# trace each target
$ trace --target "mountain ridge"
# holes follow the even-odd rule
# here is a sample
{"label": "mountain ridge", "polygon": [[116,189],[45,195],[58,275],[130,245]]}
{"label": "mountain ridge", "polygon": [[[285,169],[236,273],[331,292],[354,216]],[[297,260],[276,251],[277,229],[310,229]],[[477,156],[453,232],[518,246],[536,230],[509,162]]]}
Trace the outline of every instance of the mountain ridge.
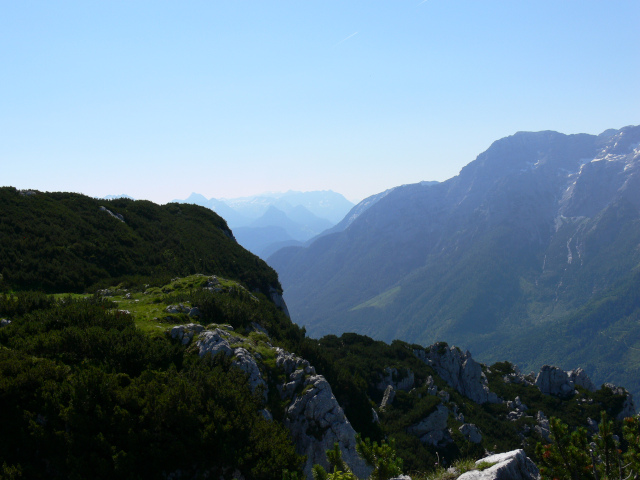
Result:
{"label": "mountain ridge", "polygon": [[[640,261],[638,211],[640,207],[640,127],[627,127],[597,135],[565,135],[555,132],[521,132],[497,141],[453,178],[435,185],[407,185],[393,189],[343,231],[328,235],[303,248],[289,247],[273,254],[267,261],[279,272],[293,319],[306,327],[312,336],[351,330],[389,341],[395,338],[429,343],[445,338],[472,350],[480,359],[491,358],[490,351],[517,337],[523,330],[547,323],[560,321],[580,306],[617,286]],[[394,289],[393,301],[381,308],[361,306]],[[524,354],[515,360],[527,367],[540,367]],[[631,384],[631,374],[627,374],[617,382]]]}

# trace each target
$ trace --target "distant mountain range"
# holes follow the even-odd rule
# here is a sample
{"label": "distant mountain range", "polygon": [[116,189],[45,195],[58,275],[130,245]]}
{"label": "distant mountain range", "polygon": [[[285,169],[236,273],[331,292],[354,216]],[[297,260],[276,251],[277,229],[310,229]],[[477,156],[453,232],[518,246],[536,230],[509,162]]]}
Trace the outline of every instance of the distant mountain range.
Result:
{"label": "distant mountain range", "polygon": [[351,210],[341,224],[303,247],[285,247],[268,258],[268,263],[278,271],[293,320],[304,326],[312,336],[353,331],[388,341],[396,338],[426,345],[443,339],[469,349],[484,362],[507,357],[528,369],[538,369],[542,360],[570,368],[580,365],[598,382],[613,381],[640,393],[640,127],[627,127],[620,130],[608,130],[599,135],[565,135],[551,131],[519,133],[497,141],[455,177],[442,183],[405,185],[366,199]]}
{"label": "distant mountain range", "polygon": [[284,246],[299,245],[337,224],[354,205],[340,194],[330,191],[322,191],[302,192],[290,191],[285,193],[269,193],[255,196],[230,199],[208,199],[201,194],[193,193],[186,199],[173,202],[196,204],[212,209],[226,220],[238,242],[253,253],[264,258]]}

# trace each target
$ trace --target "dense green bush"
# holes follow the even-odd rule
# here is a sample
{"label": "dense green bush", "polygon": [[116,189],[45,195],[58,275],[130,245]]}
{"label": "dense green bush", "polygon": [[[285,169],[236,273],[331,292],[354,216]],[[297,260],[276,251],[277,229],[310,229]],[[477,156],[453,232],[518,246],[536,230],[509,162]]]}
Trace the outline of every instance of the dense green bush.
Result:
{"label": "dense green bush", "polygon": [[[150,337],[136,329],[130,316],[112,309],[110,303],[92,297],[84,300],[45,301],[43,307],[13,318],[11,325],[0,329],[0,407],[3,414],[2,433],[0,437],[0,463],[7,472],[18,471],[26,478],[156,478],[177,471],[190,478],[208,471],[216,477],[232,478],[237,468],[250,478],[276,479],[283,469],[298,471],[302,460],[296,455],[287,430],[277,422],[269,422],[260,414],[261,400],[250,392],[245,375],[222,356],[210,363],[185,353],[185,348],[164,337]],[[21,300],[4,298],[4,302],[25,303]]]}
{"label": "dense green bush", "polygon": [[626,480],[640,477],[640,420],[636,417],[625,418],[623,430],[625,445],[622,445],[614,429],[614,423],[603,410],[597,434],[590,439],[585,428],[580,428],[570,431],[569,427],[554,416],[550,420],[552,443],[548,444],[539,443],[536,450],[541,462],[540,474],[543,480],[593,480]]}
{"label": "dense green bush", "polygon": [[[164,279],[195,273],[214,273],[239,280],[252,290],[257,289],[268,295],[270,286],[280,290],[276,272],[264,262],[244,249],[234,241],[225,221],[211,210],[194,205],[180,204],[157,205],[148,201],[134,201],[126,199],[100,200],[73,193],[37,193],[33,195],[23,195],[13,187],[0,187],[0,289],[39,290],[50,292],[83,292],[90,288],[105,287],[134,279],[138,283],[153,283],[155,277]],[[124,222],[101,210],[100,206],[123,216]]]}

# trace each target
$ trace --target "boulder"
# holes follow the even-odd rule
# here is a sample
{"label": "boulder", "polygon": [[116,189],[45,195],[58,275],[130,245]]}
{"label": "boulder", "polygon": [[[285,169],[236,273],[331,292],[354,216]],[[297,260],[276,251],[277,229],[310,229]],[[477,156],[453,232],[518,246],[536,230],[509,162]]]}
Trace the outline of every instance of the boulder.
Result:
{"label": "boulder", "polygon": [[449,413],[449,409],[440,403],[436,410],[419,422],[411,426],[407,429],[407,433],[419,437],[421,442],[433,446],[442,447],[450,444],[452,440],[447,428],[447,421]]}
{"label": "boulder", "polygon": [[476,425],[472,424],[464,424],[458,428],[459,430],[465,438],[469,441],[473,443],[479,444],[482,440],[482,436]]}
{"label": "boulder", "polygon": [[551,442],[550,432],[549,421],[542,411],[538,411],[536,418],[538,424],[534,427],[534,431],[544,438],[547,442]]}
{"label": "boulder", "polygon": [[7,325],[11,324],[11,320],[7,319],[0,319],[0,328],[2,327],[9,326]]}
{"label": "boulder", "polygon": [[194,336],[194,335],[198,334],[204,330],[203,325],[193,324],[182,325],[176,326],[172,328],[170,333],[172,338],[176,339],[181,340],[183,345],[188,344]]}
{"label": "boulder", "polygon": [[570,383],[569,374],[558,367],[545,365],[544,364],[536,378],[535,384],[543,394],[554,395],[562,398],[566,398],[574,394],[575,390],[571,381]]}
{"label": "boulder", "polygon": [[438,387],[435,384],[434,380],[432,376],[429,376],[426,381],[427,391],[428,395],[437,395],[438,391]]}
{"label": "boulder", "polygon": [[587,390],[592,392],[596,390],[594,385],[584,370],[580,368],[566,372],[559,368],[554,366],[544,365],[537,376],[534,384],[539,388],[542,393],[549,395],[554,395],[562,398],[566,398],[575,394],[575,387],[579,386]]}
{"label": "boulder", "polygon": [[191,308],[182,304],[178,304],[180,305],[168,305],[165,309],[166,312],[171,314],[182,313],[186,313],[188,314],[191,310]]}
{"label": "boulder", "polygon": [[463,353],[458,347],[450,347],[445,343],[439,342],[426,349],[414,349],[414,354],[421,360],[434,368],[441,378],[460,393],[478,404],[488,403],[496,403],[500,401],[495,393],[489,391],[487,379],[480,364],[473,360],[469,351]]}
{"label": "boulder", "polygon": [[233,350],[230,345],[239,339],[231,336],[227,331],[217,328],[216,329],[203,331],[199,336],[196,345],[199,351],[199,356],[203,357],[209,353],[213,357],[220,353],[230,356],[233,355]]}
{"label": "boulder", "polygon": [[371,468],[360,458],[356,451],[356,432],[350,424],[332,392],[330,385],[322,375],[313,375],[306,378],[301,394],[294,397],[292,402],[286,410],[284,423],[291,433],[298,454],[306,455],[306,462],[303,469],[307,478],[311,478],[311,469],[314,464],[321,464],[325,469],[329,468],[326,458],[326,450],[331,449],[336,441],[339,445],[342,453],[342,458],[352,471],[360,478],[367,478],[371,472]]}
{"label": "boulder", "polygon": [[523,449],[519,449],[513,451],[489,456],[477,461],[476,466],[483,462],[490,463],[494,463],[494,465],[483,470],[475,470],[469,471],[461,475],[457,480],[537,480],[539,473],[538,469],[535,465],[526,455]]}

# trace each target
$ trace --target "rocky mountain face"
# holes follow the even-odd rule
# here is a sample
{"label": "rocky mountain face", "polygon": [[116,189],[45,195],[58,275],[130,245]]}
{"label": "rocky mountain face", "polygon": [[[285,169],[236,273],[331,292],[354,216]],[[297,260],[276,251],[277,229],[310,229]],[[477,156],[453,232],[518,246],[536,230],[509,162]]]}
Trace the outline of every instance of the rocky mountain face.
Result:
{"label": "rocky mountain face", "polygon": [[[246,347],[251,349],[249,339],[242,335],[237,335],[230,325],[204,327],[198,324],[188,324],[172,327],[171,336],[186,345],[192,344],[201,358],[208,356],[212,358],[220,354],[234,359],[231,364],[247,374],[251,391],[260,393],[266,405],[269,394],[269,386],[267,382],[269,375],[280,380],[274,384],[280,401],[287,405],[284,412],[283,422],[290,432],[298,453],[307,456],[303,472],[310,479],[312,465],[319,464],[328,467],[325,452],[333,447],[336,442],[340,445],[344,460],[359,477],[363,478],[368,476],[370,469],[356,453],[356,434],[332,392],[331,386],[322,375],[317,375],[314,367],[307,361],[281,348],[268,346],[269,337],[261,326],[254,325],[263,340],[267,341],[268,354],[251,353]],[[267,355],[275,356],[275,368],[268,369],[263,359]],[[273,420],[273,415],[266,407],[262,412],[266,419]]]}
{"label": "rocky mountain face", "polygon": [[[640,127],[628,127],[595,135],[565,135],[555,132],[521,132],[497,141],[455,177],[443,183],[406,185],[387,191],[346,223],[343,230],[316,239],[309,246],[283,248],[267,260],[278,271],[292,317],[312,335],[353,331],[388,341],[397,338],[428,345],[442,338],[468,348],[483,361],[494,361],[506,356],[526,368],[540,368],[543,354],[567,369],[579,363],[599,382],[610,381],[625,384],[639,393],[640,333],[637,324],[640,306],[633,295],[622,297],[621,291],[632,292],[638,283],[637,268],[640,262]],[[564,365],[569,351],[572,364]]]}
{"label": "rocky mountain face", "polygon": [[[356,453],[356,434],[326,379],[305,359],[272,345],[266,330],[257,323],[252,327],[259,336],[238,335],[230,325],[214,325],[184,324],[171,328],[171,337],[197,352],[202,359],[223,355],[232,359],[231,366],[242,370],[248,377],[250,389],[263,398],[265,407],[262,413],[265,418],[274,422],[273,403],[268,402],[271,388],[284,407],[283,423],[290,432],[298,453],[307,456],[303,471],[311,479],[311,467],[316,463],[328,468],[326,452],[338,443],[344,461],[359,478],[367,478],[372,469]],[[486,367],[476,362],[469,353],[439,342],[429,347],[413,349],[413,356],[436,371],[439,384],[443,381],[466,401],[480,405],[485,403],[502,404],[507,408],[503,419],[496,415],[495,422],[519,422],[522,426],[522,446],[530,445],[527,439],[532,435],[549,441],[549,420],[543,411],[532,412],[518,395],[512,400],[501,398],[491,390],[485,371],[494,374]],[[378,412],[384,414],[394,410],[395,391],[403,391],[416,396],[419,388],[427,387],[427,395],[434,399],[434,406],[406,428],[406,433],[430,448],[445,449],[455,444],[451,423],[459,424],[458,435],[472,444],[484,444],[482,431],[467,419],[447,388],[438,389],[432,376],[422,383],[410,369],[401,371],[395,368],[385,368],[379,375],[380,381],[375,385],[376,389],[386,391]],[[537,391],[560,401],[595,402],[590,396],[597,390],[583,369],[566,372],[557,367],[545,365],[534,379],[515,370],[497,381],[504,385],[520,385],[525,392]],[[488,457],[484,461],[495,465],[494,472],[464,474],[463,478],[536,478],[537,468],[521,449]],[[635,415],[633,397],[623,388],[608,384],[602,387],[610,395],[623,400],[615,413],[618,420]],[[588,418],[586,426],[592,428],[595,423]],[[536,423],[533,430],[527,425],[532,422]],[[262,348],[256,349],[258,337]],[[276,360],[272,365],[268,358]]]}

